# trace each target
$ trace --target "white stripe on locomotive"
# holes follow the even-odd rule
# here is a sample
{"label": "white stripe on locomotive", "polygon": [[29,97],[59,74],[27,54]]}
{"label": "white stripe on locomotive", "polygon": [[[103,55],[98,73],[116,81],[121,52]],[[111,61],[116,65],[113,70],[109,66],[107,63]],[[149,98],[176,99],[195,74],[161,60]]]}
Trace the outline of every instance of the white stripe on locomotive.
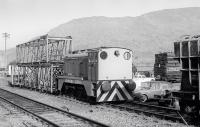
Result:
{"label": "white stripe on locomotive", "polygon": [[109,98],[108,101],[112,101],[116,94],[118,96],[119,100],[125,100],[119,92],[117,88],[115,88],[113,92]]}
{"label": "white stripe on locomotive", "polygon": [[[99,100],[100,101],[104,101],[106,97],[110,91],[109,91],[105,93],[104,93]],[[98,88],[101,89],[101,87]]]}
{"label": "white stripe on locomotive", "polygon": [[[112,101],[116,94],[118,96],[119,100],[125,100],[125,99],[121,94],[118,89],[121,89],[125,96],[130,100],[131,100],[133,99],[129,93],[125,88],[123,84],[122,85],[121,81],[111,81],[111,90],[113,86],[114,87],[114,85],[116,82],[119,87],[118,88],[114,88],[114,89],[110,96],[109,97],[107,101]],[[98,101],[99,102],[106,101],[105,99],[111,91],[109,91],[107,92],[102,94],[102,95]],[[101,86],[99,86],[99,88],[97,90],[97,99],[101,94]],[[103,82],[99,85],[101,85],[105,82]],[[128,83],[128,81],[125,82]]]}
{"label": "white stripe on locomotive", "polygon": [[125,88],[124,85],[122,85],[121,81],[117,81],[118,84],[126,96],[126,98],[127,96],[129,100],[133,99]]}

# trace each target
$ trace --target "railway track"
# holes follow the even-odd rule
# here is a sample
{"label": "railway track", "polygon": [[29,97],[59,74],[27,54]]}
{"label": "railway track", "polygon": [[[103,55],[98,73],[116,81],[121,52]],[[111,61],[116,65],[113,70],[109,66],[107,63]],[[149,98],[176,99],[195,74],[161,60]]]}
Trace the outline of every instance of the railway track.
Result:
{"label": "railway track", "polygon": [[50,106],[22,96],[11,92],[0,88],[0,99],[10,104],[28,114],[29,114],[34,117],[39,121],[40,121],[46,125],[52,127],[69,127],[74,126],[85,127],[89,127],[93,126],[98,127],[106,127],[109,125],[106,125],[97,121],[92,120],[82,116],[72,113],[66,111],[61,109]]}
{"label": "railway track", "polygon": [[[0,105],[1,111],[4,111],[0,113],[2,114],[1,115],[5,116],[7,119],[9,115],[8,123],[10,126],[14,126],[14,125],[22,127],[41,127],[44,125],[39,121],[38,121],[35,119],[34,119],[28,115],[25,114],[16,108],[12,106],[4,101],[0,101]],[[3,126],[1,123],[0,125]]]}
{"label": "railway track", "polygon": [[154,116],[158,118],[163,119],[174,121],[178,121],[187,125],[188,125],[188,120],[187,122],[180,113],[179,110],[177,110],[173,108],[164,107],[155,105],[151,105],[143,103],[137,102],[125,102],[127,103],[115,104],[107,104],[105,105],[111,107],[116,108],[122,110],[127,110],[125,111],[131,112],[142,113],[148,116]]}

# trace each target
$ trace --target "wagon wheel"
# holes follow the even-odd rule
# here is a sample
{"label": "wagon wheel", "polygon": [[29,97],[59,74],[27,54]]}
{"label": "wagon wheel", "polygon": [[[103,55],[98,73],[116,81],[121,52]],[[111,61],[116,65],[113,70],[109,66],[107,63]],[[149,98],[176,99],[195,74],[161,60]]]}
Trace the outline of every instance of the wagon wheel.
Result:
{"label": "wagon wheel", "polygon": [[191,114],[192,113],[194,109],[194,105],[190,105],[189,102],[185,101],[187,102],[180,102],[181,107],[181,111],[182,111],[187,114]]}
{"label": "wagon wheel", "polygon": [[142,102],[146,102],[148,99],[147,95],[143,94],[142,93],[140,100]]}

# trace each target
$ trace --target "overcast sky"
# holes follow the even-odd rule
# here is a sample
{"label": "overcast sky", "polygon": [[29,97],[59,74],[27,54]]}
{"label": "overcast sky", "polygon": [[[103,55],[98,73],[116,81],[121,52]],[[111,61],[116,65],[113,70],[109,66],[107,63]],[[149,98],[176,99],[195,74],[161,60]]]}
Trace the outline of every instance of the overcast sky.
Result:
{"label": "overcast sky", "polygon": [[[76,18],[95,16],[120,17],[129,16],[133,17],[138,16],[142,14],[158,10],[175,8],[194,7],[200,7],[200,0],[0,0],[0,34],[7,32],[11,34],[10,39],[8,39],[7,47],[9,48],[13,47],[17,44],[22,43],[36,36],[45,34],[51,29],[61,24],[69,21]],[[0,39],[0,50],[4,50],[4,40],[1,34]]]}

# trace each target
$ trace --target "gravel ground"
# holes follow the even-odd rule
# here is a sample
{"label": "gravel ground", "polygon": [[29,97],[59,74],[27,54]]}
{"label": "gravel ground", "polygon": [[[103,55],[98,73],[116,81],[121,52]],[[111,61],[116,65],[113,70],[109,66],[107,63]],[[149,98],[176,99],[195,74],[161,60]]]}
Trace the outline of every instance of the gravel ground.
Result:
{"label": "gravel ground", "polygon": [[[51,94],[40,93],[36,91],[32,91],[27,89],[23,89],[16,87],[12,87],[8,86],[7,81],[2,78],[0,80],[0,87],[13,92],[41,102],[44,103],[49,104],[49,105],[64,109],[65,110],[69,110],[69,112],[72,112],[98,121],[109,125],[115,127],[134,127],[132,126],[141,127],[187,127],[183,124],[164,120],[157,119],[159,118],[149,117],[142,114],[131,113],[124,111],[120,111],[117,109],[109,108],[99,105],[90,105],[86,103],[74,100],[75,99],[66,99],[65,97],[50,95]],[[5,121],[5,125],[10,122]]]}

